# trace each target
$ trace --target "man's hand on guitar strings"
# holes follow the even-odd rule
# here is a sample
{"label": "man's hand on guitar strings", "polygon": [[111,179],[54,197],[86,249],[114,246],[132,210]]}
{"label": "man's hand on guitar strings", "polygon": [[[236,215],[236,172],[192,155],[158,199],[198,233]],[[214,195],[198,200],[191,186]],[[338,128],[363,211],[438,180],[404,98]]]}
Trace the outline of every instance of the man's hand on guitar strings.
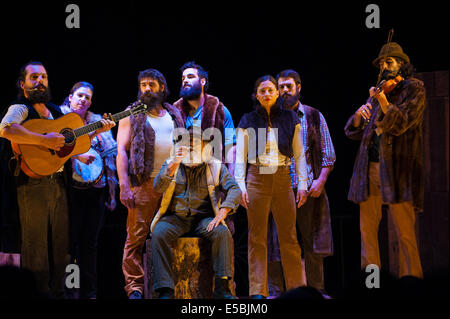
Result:
{"label": "man's hand on guitar strings", "polygon": [[51,132],[44,135],[43,136],[43,144],[50,149],[58,151],[65,145],[65,137],[61,134],[53,132]]}

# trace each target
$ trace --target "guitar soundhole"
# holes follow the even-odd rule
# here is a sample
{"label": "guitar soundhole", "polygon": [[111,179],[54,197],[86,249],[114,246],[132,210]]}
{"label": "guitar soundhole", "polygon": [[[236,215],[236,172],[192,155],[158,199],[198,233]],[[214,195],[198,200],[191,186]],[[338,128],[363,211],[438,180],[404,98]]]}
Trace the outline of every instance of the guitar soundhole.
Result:
{"label": "guitar soundhole", "polygon": [[64,128],[60,133],[61,134],[65,137],[65,144],[68,145],[73,145],[75,141],[75,135],[72,129],[68,128]]}
{"label": "guitar soundhole", "polygon": [[59,157],[65,157],[71,153],[74,147],[76,139],[73,130],[69,128],[65,128],[59,132],[65,137],[65,144],[60,150],[56,152]]}

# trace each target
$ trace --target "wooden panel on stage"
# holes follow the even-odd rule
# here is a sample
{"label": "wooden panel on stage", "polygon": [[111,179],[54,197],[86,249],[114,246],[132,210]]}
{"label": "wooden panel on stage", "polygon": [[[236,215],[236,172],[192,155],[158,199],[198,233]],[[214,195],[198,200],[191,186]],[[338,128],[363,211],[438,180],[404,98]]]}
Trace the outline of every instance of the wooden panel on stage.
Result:
{"label": "wooden panel on stage", "polygon": [[449,255],[449,222],[448,218],[449,212],[448,208],[449,194],[449,71],[423,72],[420,78],[424,81],[427,92],[427,107],[424,120],[424,151],[425,181],[425,205],[424,212],[418,216],[419,238],[419,246],[424,273],[432,275],[434,271],[448,269]]}

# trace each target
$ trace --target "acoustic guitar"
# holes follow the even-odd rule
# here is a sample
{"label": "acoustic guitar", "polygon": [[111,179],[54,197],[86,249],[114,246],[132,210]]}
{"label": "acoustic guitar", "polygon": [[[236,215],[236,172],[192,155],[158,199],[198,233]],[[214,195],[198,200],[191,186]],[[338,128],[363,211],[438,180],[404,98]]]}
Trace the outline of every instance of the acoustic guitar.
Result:
{"label": "acoustic guitar", "polygon": [[[91,147],[91,142],[88,134],[102,127],[101,120],[85,126],[81,117],[75,113],[69,113],[55,120],[41,119],[32,119],[20,124],[26,129],[39,134],[46,134],[52,132],[57,132],[65,137],[65,144],[58,152],[39,145],[21,144],[11,143],[12,148],[21,168],[25,174],[32,178],[40,178],[52,174],[62,167],[67,160],[73,156],[87,152]],[[147,105],[142,103],[135,103],[128,109],[119,113],[110,116],[110,119],[115,122],[132,115],[141,113],[147,110]]]}

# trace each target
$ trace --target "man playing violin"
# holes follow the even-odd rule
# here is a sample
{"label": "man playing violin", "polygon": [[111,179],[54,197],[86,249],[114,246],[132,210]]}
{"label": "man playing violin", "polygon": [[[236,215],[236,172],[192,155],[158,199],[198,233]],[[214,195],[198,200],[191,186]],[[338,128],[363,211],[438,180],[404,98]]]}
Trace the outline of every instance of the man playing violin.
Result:
{"label": "man playing violin", "polygon": [[415,234],[415,211],[421,211],[423,207],[424,182],[422,164],[422,125],[425,106],[425,90],[423,82],[413,77],[414,70],[409,58],[396,42],[389,42],[382,47],[378,57],[372,63],[380,69],[380,78],[385,85],[370,89],[370,102],[363,105],[351,116],[345,127],[346,134],[349,138],[361,141],[359,151],[355,161],[348,197],[352,201],[360,205],[361,257],[361,269],[372,263],[381,266],[378,242],[378,229],[382,214],[382,204],[388,205],[390,216],[395,226],[399,244],[399,277],[408,276],[423,277],[422,269]]}
{"label": "man playing violin", "polygon": [[[68,261],[68,208],[66,192],[67,178],[66,173],[71,170],[63,166],[56,173],[40,178],[30,178],[21,171],[17,170],[15,181],[17,188],[17,201],[19,210],[21,237],[21,267],[29,269],[34,273],[39,291],[49,297],[62,298],[64,293],[63,279]],[[21,125],[24,121],[32,119],[55,119],[63,115],[58,105],[50,103],[50,94],[47,71],[41,62],[29,62],[22,67],[17,81],[18,93],[18,100],[9,107],[0,124],[0,136],[14,143],[40,145],[51,150],[59,150],[65,145],[65,138],[62,134],[55,132],[40,134],[30,131]],[[95,132],[97,133],[108,131],[115,123],[102,118],[102,127]],[[79,157],[82,161],[87,159]]]}

